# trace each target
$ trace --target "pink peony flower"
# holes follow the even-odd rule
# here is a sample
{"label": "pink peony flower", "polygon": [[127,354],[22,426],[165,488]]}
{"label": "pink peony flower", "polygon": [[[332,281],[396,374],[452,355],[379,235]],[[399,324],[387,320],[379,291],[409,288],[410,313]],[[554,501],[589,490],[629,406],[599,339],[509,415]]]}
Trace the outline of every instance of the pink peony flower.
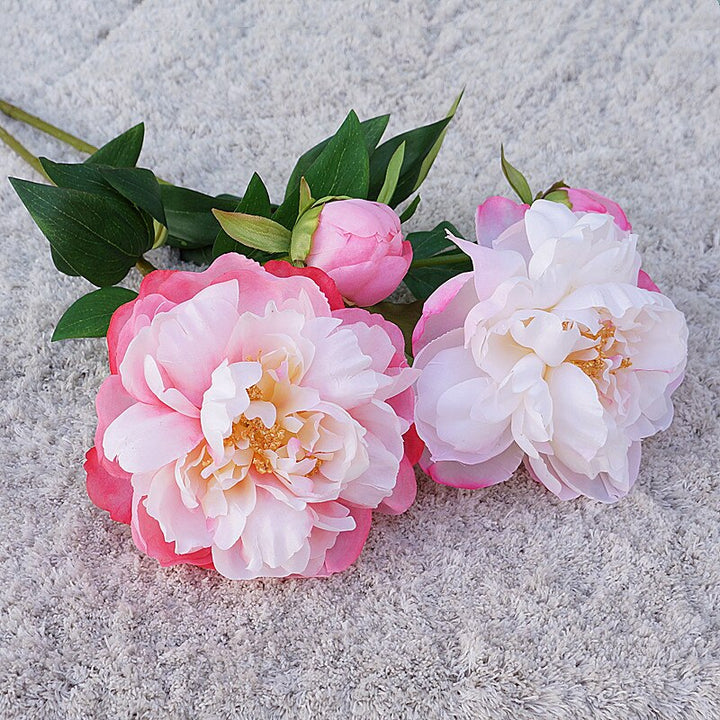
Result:
{"label": "pink peony flower", "polygon": [[323,576],[346,569],[359,555],[368,533],[373,510],[400,514],[413,502],[416,489],[413,467],[421,450],[412,426],[414,372],[406,364],[401,331],[378,315],[359,309],[333,309],[314,281],[327,279],[315,272],[273,266],[278,278],[249,259],[233,253],[221,256],[205,272],[154,271],[143,280],[138,298],[115,311],[108,334],[111,375],[103,383],[97,397],[98,424],[94,447],[86,454],[87,487],[91,500],[118,521],[131,524],[135,545],[164,565],[187,563],[215,569],[231,579],[263,576]]}
{"label": "pink peony flower", "polygon": [[399,217],[388,205],[361,199],[349,199],[325,203],[318,219],[318,225],[312,236],[310,252],[305,260],[306,264],[324,270],[335,282],[342,296],[352,304],[360,306],[370,306],[387,298],[398,286],[406,274],[412,260],[411,244],[403,239]]}
{"label": "pink peony flower", "polygon": [[670,397],[683,378],[687,349],[687,330],[684,318],[667,297],[638,285],[640,263],[635,236],[622,229],[609,214],[573,212],[562,204],[539,200],[528,209],[491,199],[500,214],[517,220],[486,245],[455,240],[472,259],[474,270],[447,281],[428,299],[414,335],[415,365],[422,372],[416,386],[416,429],[427,447],[419,464],[438,482],[459,487],[480,488],[507,480],[523,459],[532,476],[563,500],[581,495],[611,503],[628,493],[639,472],[640,440],[668,427],[674,414]]}

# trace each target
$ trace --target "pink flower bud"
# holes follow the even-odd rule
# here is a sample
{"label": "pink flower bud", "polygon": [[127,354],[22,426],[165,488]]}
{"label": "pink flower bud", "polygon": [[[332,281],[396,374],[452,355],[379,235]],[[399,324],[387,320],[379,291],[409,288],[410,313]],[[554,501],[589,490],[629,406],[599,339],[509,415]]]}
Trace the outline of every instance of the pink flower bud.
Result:
{"label": "pink flower bud", "polygon": [[326,203],[321,212],[316,229],[313,234],[310,252],[305,261],[307,265],[324,270],[335,282],[342,296],[351,303],[360,306],[370,306],[387,298],[398,286],[409,268],[412,258],[411,244],[403,239],[400,220],[396,213],[387,205],[361,199],[349,199]]}

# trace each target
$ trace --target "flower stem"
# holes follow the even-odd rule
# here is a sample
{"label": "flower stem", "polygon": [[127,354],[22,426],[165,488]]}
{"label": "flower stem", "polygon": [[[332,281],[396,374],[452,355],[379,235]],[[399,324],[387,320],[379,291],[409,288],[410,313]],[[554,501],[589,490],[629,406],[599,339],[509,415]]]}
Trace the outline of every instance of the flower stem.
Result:
{"label": "flower stem", "polygon": [[449,254],[441,255],[415,260],[412,262],[410,267],[413,268],[432,267],[442,265],[458,264],[469,260],[469,257],[463,253],[453,253]]}
{"label": "flower stem", "polygon": [[10,103],[0,99],[0,112],[14,119],[21,121],[38,129],[85,153],[94,153],[98,148],[73,135],[54,126]]}
{"label": "flower stem", "polygon": [[158,269],[143,257],[140,257],[137,261],[135,265],[136,268],[140,273],[143,277]]}
{"label": "flower stem", "polygon": [[12,135],[0,125],[0,140],[13,150],[19,156],[24,160],[35,170],[44,177],[49,179],[38,158],[34,155]]}

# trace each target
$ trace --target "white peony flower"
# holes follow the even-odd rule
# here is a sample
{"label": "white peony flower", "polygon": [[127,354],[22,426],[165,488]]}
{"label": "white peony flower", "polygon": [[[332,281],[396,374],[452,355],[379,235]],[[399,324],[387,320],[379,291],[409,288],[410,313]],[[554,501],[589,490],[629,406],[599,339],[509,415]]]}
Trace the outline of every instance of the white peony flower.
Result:
{"label": "white peony flower", "polygon": [[583,495],[609,503],[626,495],[638,476],[641,440],[669,426],[673,412],[670,396],[682,380],[687,354],[687,327],[683,316],[666,296],[637,286],[641,260],[636,248],[636,236],[616,225],[609,214],[575,213],[561,204],[539,200],[487,247],[456,239],[458,246],[472,257],[474,270],[450,280],[428,299],[414,336],[415,365],[422,373],[417,385],[416,429],[427,447],[420,464],[437,482],[467,488],[485,487],[508,479],[523,459],[532,476],[563,500]]}

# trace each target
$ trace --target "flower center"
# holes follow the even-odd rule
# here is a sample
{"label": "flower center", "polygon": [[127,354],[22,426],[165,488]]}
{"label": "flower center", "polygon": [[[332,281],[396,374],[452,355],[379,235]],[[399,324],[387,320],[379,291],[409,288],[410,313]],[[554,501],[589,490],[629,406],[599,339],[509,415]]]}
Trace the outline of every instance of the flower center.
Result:
{"label": "flower center", "polygon": [[[253,451],[253,457],[252,464],[258,472],[263,474],[273,472],[272,464],[265,454],[266,449],[274,451],[285,445],[288,439],[288,432],[276,422],[271,428],[266,427],[260,418],[249,419],[242,415],[232,426],[232,431],[229,437],[225,439],[225,445],[238,445],[242,440],[246,440],[249,448]],[[262,392],[256,384],[246,390],[251,400],[262,400]]]}
{"label": "flower center", "polygon": [[[614,344],[616,327],[611,321],[605,320],[596,334],[586,330],[580,330],[581,336],[594,341],[596,345],[592,349],[597,353],[596,357],[588,360],[570,360],[570,362],[578,367],[592,379],[600,379],[606,367],[606,360],[614,361],[617,356],[608,353]],[[613,373],[631,366],[633,362],[627,357],[622,357],[619,365],[609,372]],[[569,321],[565,321],[562,329],[567,330],[573,323]]]}

